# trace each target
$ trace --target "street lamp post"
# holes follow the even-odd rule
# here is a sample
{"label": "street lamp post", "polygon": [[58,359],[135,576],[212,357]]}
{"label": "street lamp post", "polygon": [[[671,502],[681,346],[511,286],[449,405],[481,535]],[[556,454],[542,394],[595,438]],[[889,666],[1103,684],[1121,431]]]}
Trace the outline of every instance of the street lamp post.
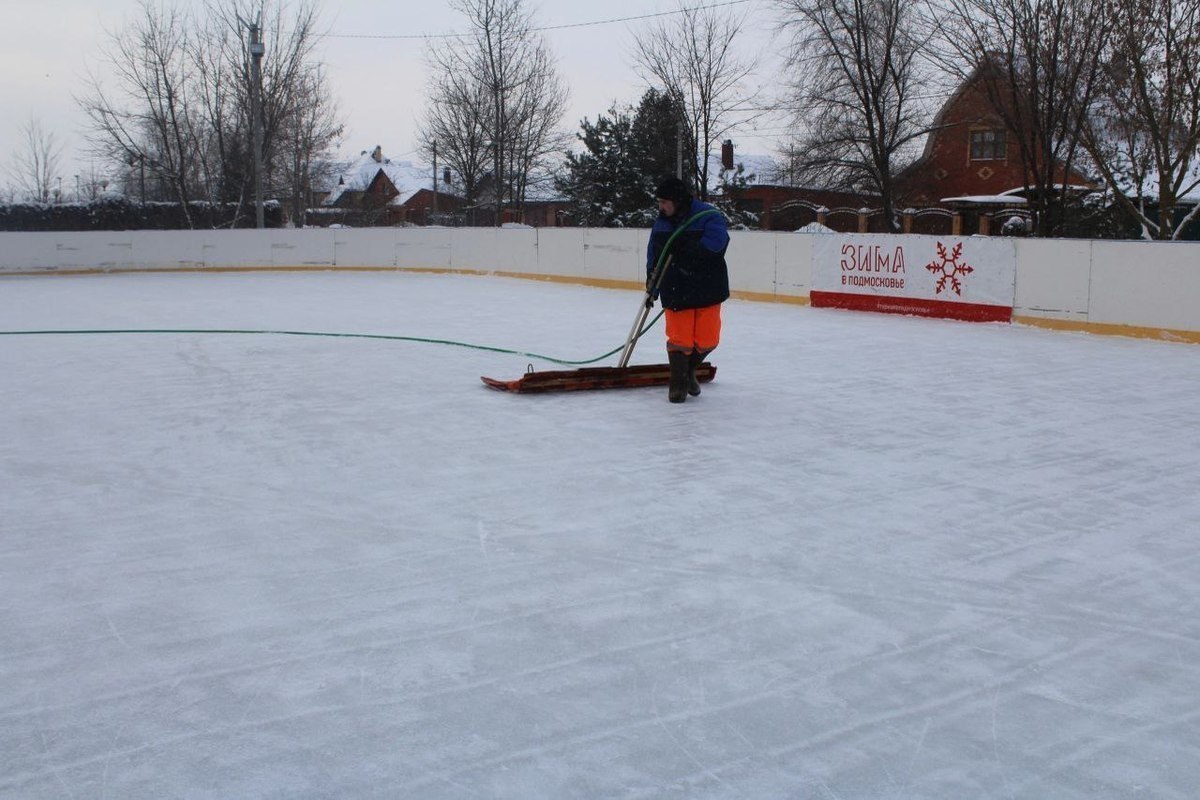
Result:
{"label": "street lamp post", "polygon": [[144,205],[146,199],[145,186],[145,156],[141,153],[134,153],[129,155],[127,161],[128,165],[132,168],[136,162],[139,168],[139,178],[140,202]]}
{"label": "street lamp post", "polygon": [[256,216],[256,225],[258,229],[264,228],[262,159],[261,85],[261,60],[266,50],[261,40],[261,32],[258,20],[248,25],[250,38],[249,51],[252,59],[251,84],[252,143],[255,178]]}

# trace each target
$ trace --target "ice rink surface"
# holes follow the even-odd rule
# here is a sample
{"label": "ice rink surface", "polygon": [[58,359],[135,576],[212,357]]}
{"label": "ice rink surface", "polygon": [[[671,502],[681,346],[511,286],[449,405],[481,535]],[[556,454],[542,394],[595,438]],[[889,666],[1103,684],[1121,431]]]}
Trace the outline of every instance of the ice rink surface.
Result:
{"label": "ice rink surface", "polygon": [[[663,388],[519,397],[485,390],[478,376],[519,377],[530,358],[443,344],[283,335],[168,333],[0,335],[0,797],[11,798],[1013,798],[1196,798],[1200,790],[1200,354],[1195,345],[730,301],[716,380],[683,406],[668,404]],[[0,330],[240,329],[382,334],[448,340],[584,360],[620,346],[637,310],[637,293],[496,278],[385,273],[190,274],[0,278]],[[638,347],[634,363],[663,361],[661,321]]]}

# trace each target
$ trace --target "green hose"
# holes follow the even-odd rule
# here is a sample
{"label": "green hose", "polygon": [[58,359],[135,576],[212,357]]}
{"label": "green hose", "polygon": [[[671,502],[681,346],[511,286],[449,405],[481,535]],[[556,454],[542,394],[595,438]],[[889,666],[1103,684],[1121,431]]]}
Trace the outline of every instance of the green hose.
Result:
{"label": "green hose", "polygon": [[[209,334],[275,335],[369,339],[399,341],[446,345],[521,356],[564,365],[583,365],[597,362],[621,351],[623,345],[592,359],[580,361],[565,360],[539,354],[483,345],[479,345],[450,340],[408,336],[289,330],[217,329],[78,329],[74,330],[46,330],[0,331],[0,336],[43,335],[151,334]],[[638,334],[643,335],[657,321],[657,317]]]}

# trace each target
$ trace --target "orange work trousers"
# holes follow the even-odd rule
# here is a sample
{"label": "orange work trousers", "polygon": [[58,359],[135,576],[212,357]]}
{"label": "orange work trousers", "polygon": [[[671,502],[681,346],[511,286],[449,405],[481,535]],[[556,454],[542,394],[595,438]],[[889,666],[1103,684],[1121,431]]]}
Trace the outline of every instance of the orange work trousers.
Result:
{"label": "orange work trousers", "polygon": [[677,351],[690,352],[694,350],[710,351],[716,348],[719,342],[721,328],[720,303],[702,308],[674,311],[669,309],[665,311],[665,323],[668,351]]}

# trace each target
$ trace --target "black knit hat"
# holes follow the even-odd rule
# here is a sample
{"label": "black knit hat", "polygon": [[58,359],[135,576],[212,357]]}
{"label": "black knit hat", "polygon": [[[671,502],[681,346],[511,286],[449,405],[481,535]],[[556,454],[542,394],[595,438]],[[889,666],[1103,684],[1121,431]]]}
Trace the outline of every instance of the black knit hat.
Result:
{"label": "black knit hat", "polygon": [[661,181],[656,190],[656,198],[671,201],[678,207],[686,207],[690,202],[692,198],[691,192],[683,181],[676,177],[668,177]]}

